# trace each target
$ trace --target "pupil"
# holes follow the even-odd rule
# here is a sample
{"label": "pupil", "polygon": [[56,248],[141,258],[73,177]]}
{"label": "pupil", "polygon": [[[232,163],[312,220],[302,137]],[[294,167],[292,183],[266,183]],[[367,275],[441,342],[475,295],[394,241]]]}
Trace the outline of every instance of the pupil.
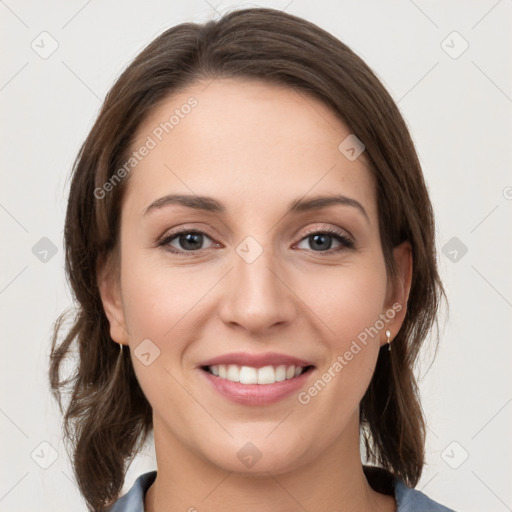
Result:
{"label": "pupil", "polygon": [[190,233],[185,235],[181,235],[180,239],[180,243],[181,243],[183,248],[188,249],[195,250],[201,245],[202,239],[202,235],[198,233]]}
{"label": "pupil", "polygon": [[[316,234],[311,237],[318,248],[323,249],[328,249],[332,246],[332,241],[330,235],[320,234]],[[326,238],[329,239],[330,244],[329,242],[326,247],[321,245],[323,241],[324,243]]]}

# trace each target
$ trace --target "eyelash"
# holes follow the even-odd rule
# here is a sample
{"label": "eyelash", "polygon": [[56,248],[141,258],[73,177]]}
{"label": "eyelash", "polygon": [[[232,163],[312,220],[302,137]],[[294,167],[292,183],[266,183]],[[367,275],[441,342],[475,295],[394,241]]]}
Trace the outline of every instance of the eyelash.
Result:
{"label": "eyelash", "polygon": [[[299,242],[301,242],[311,236],[317,234],[325,234],[330,235],[342,244],[336,248],[323,251],[315,251],[310,249],[307,251],[322,255],[324,254],[331,255],[336,252],[347,250],[353,250],[355,246],[354,242],[339,231],[333,228],[327,228],[322,230],[316,229],[312,229],[306,232],[302,237]],[[168,244],[173,240],[183,234],[198,234],[203,235],[213,240],[209,234],[201,230],[189,229],[182,229],[182,230],[171,233],[163,237],[157,244],[157,246],[162,247],[166,250],[174,254],[187,255],[196,255],[209,249],[202,249],[193,251],[177,250],[173,247],[172,250]]]}

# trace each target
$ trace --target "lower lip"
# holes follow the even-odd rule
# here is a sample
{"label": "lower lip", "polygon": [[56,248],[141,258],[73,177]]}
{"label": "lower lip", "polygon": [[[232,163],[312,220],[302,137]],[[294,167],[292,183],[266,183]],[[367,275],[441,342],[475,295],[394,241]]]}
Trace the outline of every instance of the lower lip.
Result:
{"label": "lower lip", "polygon": [[279,401],[297,392],[305,383],[314,370],[313,368],[294,378],[270,384],[243,384],[218,377],[202,369],[198,369],[204,375],[215,390],[225,397],[234,402],[245,405],[268,405]]}

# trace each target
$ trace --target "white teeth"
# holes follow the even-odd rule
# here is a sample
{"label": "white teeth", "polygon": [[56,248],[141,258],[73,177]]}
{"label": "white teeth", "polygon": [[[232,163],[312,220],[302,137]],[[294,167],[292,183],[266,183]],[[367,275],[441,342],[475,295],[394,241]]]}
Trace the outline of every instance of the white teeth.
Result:
{"label": "white teeth", "polygon": [[243,384],[271,384],[291,379],[300,375],[304,368],[299,366],[290,365],[290,366],[283,365],[273,366],[268,366],[257,368],[247,366],[229,365],[213,365],[209,367],[210,372],[215,376],[234,382],[239,382]]}
{"label": "white teeth", "polygon": [[240,370],[239,377],[239,382],[245,384],[258,384],[258,373],[257,369],[252,367],[242,366]]}
{"label": "white teeth", "polygon": [[282,365],[281,365],[277,367],[275,373],[275,377],[276,381],[284,381],[286,378],[286,366]]}
{"label": "white teeth", "polygon": [[273,367],[271,366],[266,366],[258,369],[258,384],[271,384],[275,383],[275,371]]}
{"label": "white teeth", "polygon": [[234,382],[239,382],[240,380],[240,367],[236,365],[228,365],[226,379],[231,381]]}

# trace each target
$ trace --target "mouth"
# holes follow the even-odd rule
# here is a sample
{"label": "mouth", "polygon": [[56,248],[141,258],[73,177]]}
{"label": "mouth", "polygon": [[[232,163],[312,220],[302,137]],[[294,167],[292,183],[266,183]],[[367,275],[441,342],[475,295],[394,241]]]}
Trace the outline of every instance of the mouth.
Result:
{"label": "mouth", "polygon": [[307,384],[316,367],[312,362],[292,356],[276,353],[253,354],[240,352],[222,355],[202,362],[196,367],[204,377],[209,386],[219,394],[230,401],[248,406],[264,406],[276,403],[296,393]]}
{"label": "mouth", "polygon": [[249,385],[259,384],[260,385],[268,385],[297,378],[313,369],[314,365],[307,365],[303,366],[297,365],[269,365],[261,367],[244,366],[233,364],[216,364],[201,366],[201,369],[211,375],[231,382]]}

